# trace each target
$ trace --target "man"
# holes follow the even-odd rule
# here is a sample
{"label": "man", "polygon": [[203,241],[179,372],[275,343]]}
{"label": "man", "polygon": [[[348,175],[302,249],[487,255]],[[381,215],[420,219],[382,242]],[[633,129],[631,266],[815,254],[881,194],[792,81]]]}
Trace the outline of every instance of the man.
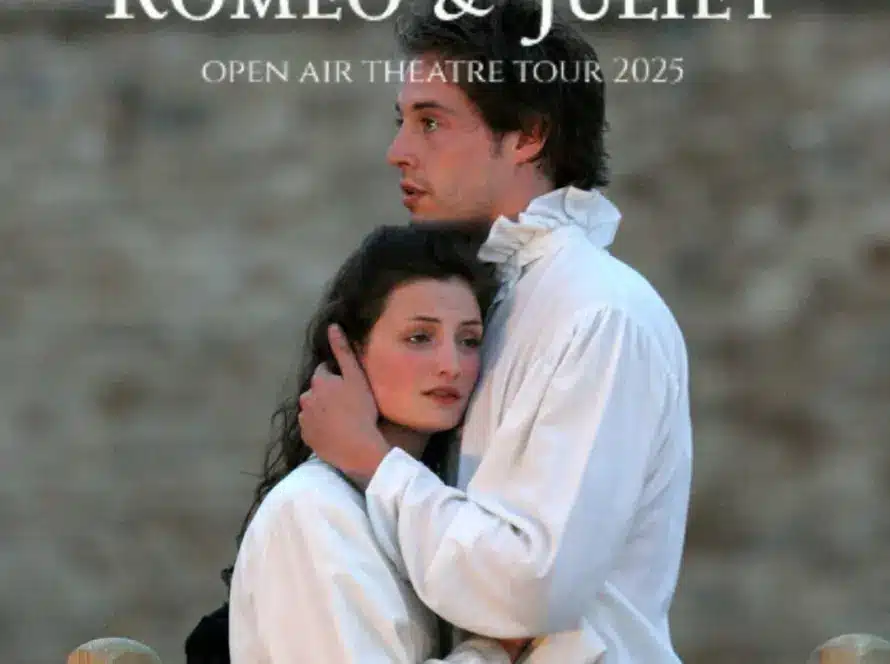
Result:
{"label": "man", "polygon": [[[302,395],[300,423],[304,440],[322,457],[366,488],[368,511],[380,544],[431,610],[465,631],[502,639],[536,638],[526,661],[556,663],[664,664],[680,662],[671,642],[668,615],[679,575],[690,491],[692,445],[687,354],[682,334],[665,303],[640,275],[608,253],[621,215],[595,188],[607,185],[603,84],[595,81],[541,83],[522,76],[510,61],[595,61],[596,53],[567,23],[557,21],[541,44],[523,49],[520,38],[537,34],[540,8],[523,0],[498,0],[487,17],[441,21],[430,11],[415,13],[400,29],[404,53],[424,63],[402,86],[397,105],[399,129],[387,157],[401,171],[404,200],[414,223],[483,217],[491,226],[479,256],[498,265],[504,286],[487,323],[483,374],[464,423],[456,487],[448,486],[407,454],[388,446],[376,428],[377,410],[359,364],[334,329],[330,336],[343,377],[319,367],[310,390]],[[504,61],[503,76],[497,82],[445,81],[431,73],[446,60]]]}

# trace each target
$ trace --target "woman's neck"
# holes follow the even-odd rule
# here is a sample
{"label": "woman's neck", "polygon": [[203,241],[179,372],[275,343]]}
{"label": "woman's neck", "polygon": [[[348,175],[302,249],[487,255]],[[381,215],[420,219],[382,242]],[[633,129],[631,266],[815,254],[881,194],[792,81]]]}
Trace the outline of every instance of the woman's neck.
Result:
{"label": "woman's neck", "polygon": [[380,432],[391,446],[400,448],[415,458],[420,459],[429,440],[429,435],[419,432],[415,430],[392,423],[382,419],[379,424]]}

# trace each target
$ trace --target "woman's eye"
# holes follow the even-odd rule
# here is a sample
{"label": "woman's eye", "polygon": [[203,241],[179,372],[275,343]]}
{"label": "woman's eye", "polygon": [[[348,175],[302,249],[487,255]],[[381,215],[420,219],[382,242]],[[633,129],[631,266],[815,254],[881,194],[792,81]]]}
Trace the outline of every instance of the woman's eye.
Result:
{"label": "woman's eye", "polygon": [[464,339],[462,343],[467,346],[471,348],[478,348],[481,344],[481,339],[479,338],[473,337],[471,338]]}
{"label": "woman's eye", "polygon": [[413,344],[422,343],[428,342],[430,339],[429,335],[424,333],[418,333],[412,335],[408,337],[408,341]]}

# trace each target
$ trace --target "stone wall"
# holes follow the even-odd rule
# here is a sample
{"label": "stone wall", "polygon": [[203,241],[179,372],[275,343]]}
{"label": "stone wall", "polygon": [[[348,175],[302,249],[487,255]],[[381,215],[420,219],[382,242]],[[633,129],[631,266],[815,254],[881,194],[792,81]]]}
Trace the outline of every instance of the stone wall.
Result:
{"label": "stone wall", "polygon": [[[168,664],[184,661],[181,643],[197,619],[223,599],[218,570],[229,563],[276,398],[297,357],[301,328],[327,277],[363,234],[376,224],[403,221],[395,172],[384,164],[394,88],[386,85],[205,84],[199,68],[207,59],[287,59],[295,68],[310,60],[384,58],[391,54],[389,29],[351,24],[302,27],[271,33],[133,28],[125,30],[44,16],[0,31],[0,201],[0,533],[0,661],[26,664],[58,662],[77,644],[101,635],[126,635],[154,645]],[[673,620],[677,643],[688,664],[798,664],[819,643],[840,633],[862,631],[890,635],[890,408],[890,13],[820,15],[810,12],[759,23],[604,26],[591,31],[603,57],[685,57],[685,79],[680,85],[612,85],[609,94],[614,183],[608,192],[626,215],[615,250],[650,278],[673,306],[689,340],[694,382],[696,472],[688,551]]]}

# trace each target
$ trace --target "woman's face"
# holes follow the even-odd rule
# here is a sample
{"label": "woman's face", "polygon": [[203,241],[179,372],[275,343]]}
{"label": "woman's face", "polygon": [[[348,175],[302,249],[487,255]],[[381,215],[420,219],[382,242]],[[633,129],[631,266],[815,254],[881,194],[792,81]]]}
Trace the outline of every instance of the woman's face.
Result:
{"label": "woman's face", "polygon": [[395,424],[428,434],[453,428],[459,423],[480,370],[480,347],[483,329],[479,306],[469,286],[462,280],[455,278],[445,281],[422,279],[400,285],[391,292],[380,317],[372,329],[362,353],[362,361],[381,415]]}

